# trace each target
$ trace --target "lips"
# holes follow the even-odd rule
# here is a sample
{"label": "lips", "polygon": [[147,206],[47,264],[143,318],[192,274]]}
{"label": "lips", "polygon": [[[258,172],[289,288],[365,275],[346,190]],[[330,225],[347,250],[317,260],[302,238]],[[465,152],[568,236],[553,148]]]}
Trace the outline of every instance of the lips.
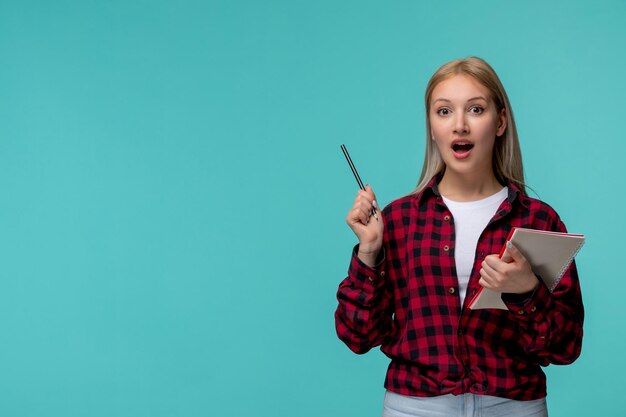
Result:
{"label": "lips", "polygon": [[474,146],[474,144],[469,141],[465,140],[456,140],[452,143],[451,147],[456,158],[461,159],[467,157]]}

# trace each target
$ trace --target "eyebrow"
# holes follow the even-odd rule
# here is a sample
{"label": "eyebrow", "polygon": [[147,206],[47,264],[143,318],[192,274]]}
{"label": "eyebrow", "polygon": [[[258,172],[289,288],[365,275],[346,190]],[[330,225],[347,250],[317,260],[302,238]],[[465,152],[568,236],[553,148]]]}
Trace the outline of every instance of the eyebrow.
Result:
{"label": "eyebrow", "polygon": [[[485,97],[481,96],[475,96],[477,97],[473,97],[467,100],[468,102],[481,99],[485,101],[488,101]],[[451,102],[451,100],[443,98],[439,98],[433,101],[433,103],[434,103],[438,101]]]}

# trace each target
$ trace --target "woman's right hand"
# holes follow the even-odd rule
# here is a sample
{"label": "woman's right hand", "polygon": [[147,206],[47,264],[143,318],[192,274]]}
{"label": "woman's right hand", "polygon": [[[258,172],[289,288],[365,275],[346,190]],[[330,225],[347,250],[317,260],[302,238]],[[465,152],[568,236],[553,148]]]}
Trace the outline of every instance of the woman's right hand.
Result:
{"label": "woman's right hand", "polygon": [[[382,247],[384,226],[383,223],[382,212],[378,209],[374,192],[368,184],[365,190],[359,190],[353,204],[346,218],[346,222],[356,235],[359,241],[359,249],[358,256],[363,262],[369,266],[374,266],[377,257]],[[376,216],[372,215],[372,208],[376,208]]]}

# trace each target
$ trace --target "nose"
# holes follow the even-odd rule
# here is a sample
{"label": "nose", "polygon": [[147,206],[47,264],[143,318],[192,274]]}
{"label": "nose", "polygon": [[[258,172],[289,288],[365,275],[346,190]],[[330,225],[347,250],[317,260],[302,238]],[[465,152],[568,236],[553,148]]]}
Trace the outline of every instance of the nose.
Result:
{"label": "nose", "polygon": [[454,133],[459,134],[465,134],[469,133],[469,126],[467,122],[465,112],[457,112],[454,122]]}

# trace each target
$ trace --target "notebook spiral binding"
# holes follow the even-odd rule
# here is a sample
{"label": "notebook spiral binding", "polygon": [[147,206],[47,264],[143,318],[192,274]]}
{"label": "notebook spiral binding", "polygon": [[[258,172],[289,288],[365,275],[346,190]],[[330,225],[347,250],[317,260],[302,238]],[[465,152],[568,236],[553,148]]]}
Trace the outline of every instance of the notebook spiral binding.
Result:
{"label": "notebook spiral binding", "polygon": [[582,239],[580,243],[572,255],[564,264],[559,273],[557,278],[549,289],[550,292],[553,292],[557,285],[559,284],[562,277],[570,266],[579,251],[582,247],[585,242],[586,239]]}

